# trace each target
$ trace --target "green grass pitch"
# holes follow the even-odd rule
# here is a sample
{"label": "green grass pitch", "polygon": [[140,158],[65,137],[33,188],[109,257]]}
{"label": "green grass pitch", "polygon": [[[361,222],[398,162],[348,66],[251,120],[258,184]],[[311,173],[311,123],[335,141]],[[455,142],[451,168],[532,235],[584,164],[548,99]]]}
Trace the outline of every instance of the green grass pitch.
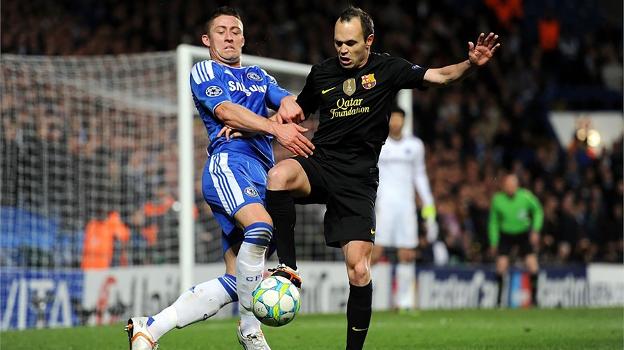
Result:
{"label": "green grass pitch", "polygon": [[[480,349],[538,350],[553,349],[613,349],[624,350],[624,309],[620,308],[605,309],[487,310],[421,311],[403,314],[374,312],[365,349],[434,349],[438,350],[451,349],[473,350]],[[0,349],[64,349],[127,349],[127,339],[123,330],[123,324],[113,326],[0,332]],[[345,315],[327,315],[300,315],[289,325],[279,328],[264,327],[266,336],[273,350],[300,349],[345,349]],[[237,323],[235,319],[210,320],[171,332],[160,340],[160,350],[179,349],[240,349],[235,335]]]}

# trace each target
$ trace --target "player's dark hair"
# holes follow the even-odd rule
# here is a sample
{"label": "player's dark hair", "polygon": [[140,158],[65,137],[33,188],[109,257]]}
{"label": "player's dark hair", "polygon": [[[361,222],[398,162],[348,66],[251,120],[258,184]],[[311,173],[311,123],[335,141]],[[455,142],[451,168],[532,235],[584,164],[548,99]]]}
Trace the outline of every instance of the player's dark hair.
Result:
{"label": "player's dark hair", "polygon": [[391,110],[391,113],[400,113],[402,117],[405,117],[406,115],[406,111],[401,108],[397,106],[393,106]]}
{"label": "player's dark hair", "polygon": [[353,18],[358,17],[361,23],[363,34],[365,41],[369,35],[374,34],[374,26],[373,21],[369,14],[363,10],[357,7],[349,6],[340,15],[338,19],[339,21],[344,23],[349,21]]}
{"label": "player's dark hair", "polygon": [[242,23],[242,19],[239,11],[235,8],[227,6],[223,6],[216,8],[211,14],[207,21],[206,21],[204,29],[207,34],[210,30],[211,25],[214,19],[218,17],[223,15],[237,17]]}

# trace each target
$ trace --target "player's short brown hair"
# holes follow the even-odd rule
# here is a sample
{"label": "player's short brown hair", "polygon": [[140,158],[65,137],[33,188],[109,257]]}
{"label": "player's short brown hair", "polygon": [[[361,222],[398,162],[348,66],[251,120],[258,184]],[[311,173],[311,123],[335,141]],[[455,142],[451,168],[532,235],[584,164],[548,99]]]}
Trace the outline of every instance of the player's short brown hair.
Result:
{"label": "player's short brown hair", "polygon": [[242,19],[239,11],[235,8],[227,6],[222,6],[217,8],[212,12],[210,16],[206,22],[204,27],[205,33],[208,33],[212,24],[213,20],[218,17],[223,15],[237,17],[242,23]]}
{"label": "player's short brown hair", "polygon": [[402,116],[400,117],[405,117],[406,115],[406,114],[405,110],[404,110],[397,105],[393,105],[391,109],[391,114],[394,113],[398,113]]}
{"label": "player's short brown hair", "polygon": [[348,22],[353,18],[358,17],[361,23],[363,35],[365,40],[367,39],[369,35],[374,34],[374,24],[372,19],[369,14],[360,8],[352,6],[350,6],[341,13],[338,19],[341,22]]}

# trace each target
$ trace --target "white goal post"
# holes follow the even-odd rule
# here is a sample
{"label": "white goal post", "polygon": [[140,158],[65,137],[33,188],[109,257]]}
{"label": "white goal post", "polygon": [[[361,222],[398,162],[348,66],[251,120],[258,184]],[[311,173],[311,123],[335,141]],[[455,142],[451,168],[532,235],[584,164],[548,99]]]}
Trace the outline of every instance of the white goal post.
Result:
{"label": "white goal post", "polygon": [[[193,141],[193,121],[195,113],[195,107],[192,100],[189,79],[189,74],[195,61],[211,58],[207,48],[182,44],[177,47],[178,122],[179,194],[180,209],[179,214],[179,246],[180,286],[183,291],[193,284],[193,271],[195,263],[195,249],[193,209],[195,201],[194,194],[194,176],[195,178],[193,152],[194,148]],[[301,77],[301,87],[312,66],[309,65],[249,55],[244,55],[242,59],[243,65],[257,65],[272,74],[281,73]],[[412,97],[411,90],[402,90],[398,96],[398,105],[406,111],[405,130],[411,132],[413,123],[412,108]],[[296,94],[300,91],[290,91]]]}

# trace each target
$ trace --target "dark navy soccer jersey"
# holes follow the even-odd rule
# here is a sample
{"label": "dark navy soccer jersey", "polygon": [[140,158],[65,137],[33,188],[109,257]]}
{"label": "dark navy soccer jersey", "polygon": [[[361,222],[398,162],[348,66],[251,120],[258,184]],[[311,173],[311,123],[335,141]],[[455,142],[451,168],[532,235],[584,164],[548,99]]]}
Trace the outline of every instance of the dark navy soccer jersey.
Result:
{"label": "dark navy soccer jersey", "polygon": [[337,57],[332,58],[313,66],[305,85],[297,100],[306,115],[319,109],[319,126],[311,142],[317,147],[334,150],[333,155],[346,162],[368,160],[368,164],[376,164],[382,146],[388,136],[389,128],[388,124],[391,107],[399,90],[409,88],[423,88],[423,80],[426,69],[402,59],[383,54],[371,53],[366,64],[360,69],[346,69],[342,68]]}
{"label": "dark navy soccer jersey", "polygon": [[249,138],[236,138],[228,140],[224,137],[216,138],[217,135],[225,124],[214,115],[215,108],[222,103],[228,101],[240,105],[261,116],[268,117],[268,108],[277,110],[283,97],[291,94],[279,86],[274,78],[262,69],[256,66],[250,66],[237,68],[222,65],[212,60],[205,60],[195,64],[191,71],[190,82],[194,102],[208,133],[211,142],[207,152],[211,154],[222,152],[239,152],[258,159],[269,168],[273,166],[274,160],[271,144],[272,136],[259,134]]}

